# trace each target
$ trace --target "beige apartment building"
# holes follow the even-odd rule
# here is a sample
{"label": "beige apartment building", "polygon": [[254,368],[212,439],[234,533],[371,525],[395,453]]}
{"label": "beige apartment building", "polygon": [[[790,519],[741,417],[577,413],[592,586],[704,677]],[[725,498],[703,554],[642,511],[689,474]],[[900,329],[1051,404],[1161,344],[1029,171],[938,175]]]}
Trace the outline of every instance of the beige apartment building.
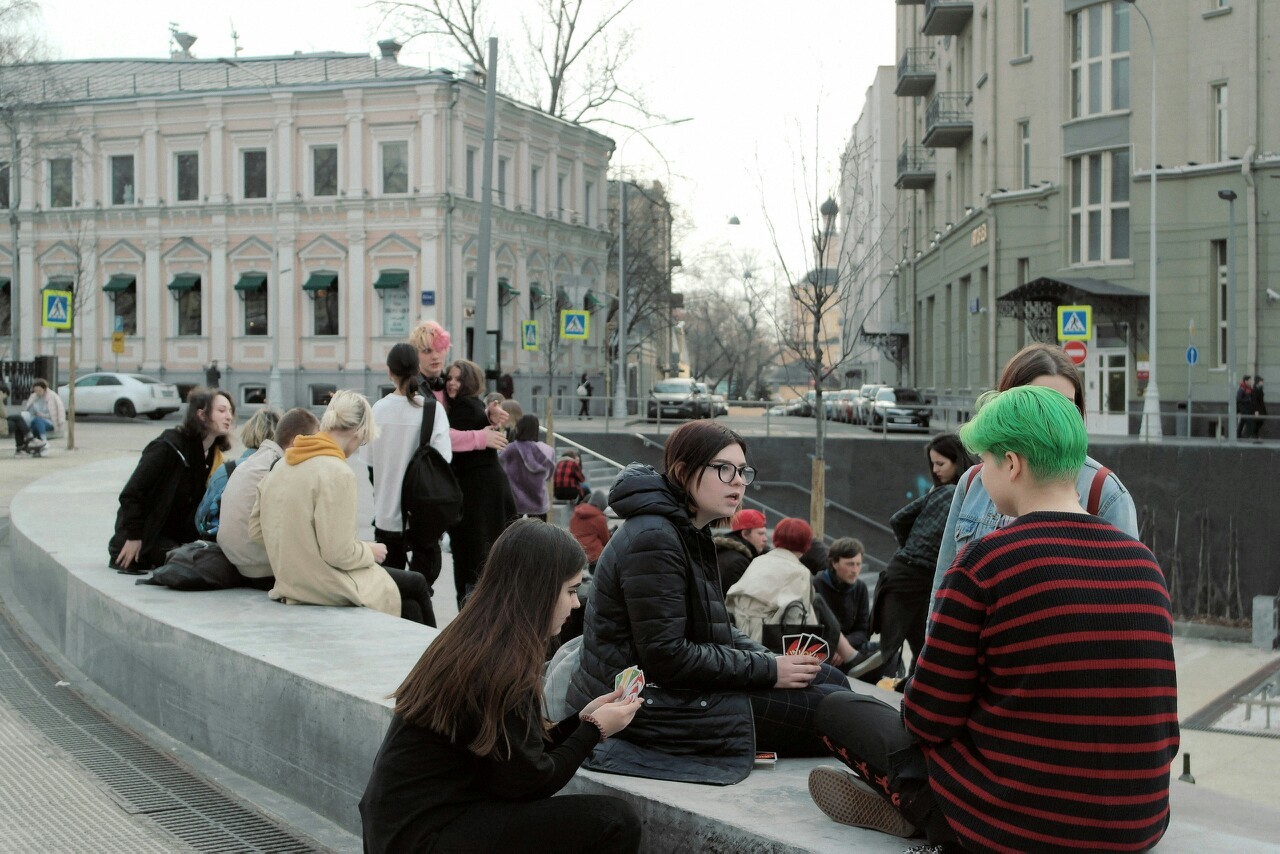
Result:
{"label": "beige apartment building", "polygon": [[[1280,230],[1270,212],[1280,194],[1280,118],[1272,91],[1280,77],[1280,59],[1269,47],[1280,35],[1280,5],[1262,0],[933,0],[897,0],[897,216],[902,236],[897,260],[898,318],[909,334],[911,380],[947,401],[964,402],[993,383],[1002,361],[1029,340],[1057,341],[1056,308],[1066,305],[1091,305],[1094,323],[1085,361],[1090,428],[1096,432],[1133,433],[1153,369],[1157,373],[1165,434],[1183,428],[1175,415],[1191,397],[1193,411],[1224,411],[1232,388],[1226,369],[1233,354],[1236,374],[1275,374],[1280,365]],[[1149,311],[1153,123],[1155,135],[1157,347],[1152,353]],[[1217,192],[1236,193],[1235,315],[1228,314],[1229,205]],[[1189,366],[1188,347],[1200,356]]]}
{"label": "beige apartment building", "polygon": [[[243,403],[261,403],[269,394],[281,406],[322,404],[334,388],[351,387],[374,393],[386,385],[385,352],[422,319],[437,320],[454,333],[453,357],[469,356],[475,335],[477,244],[480,216],[484,98],[483,81],[399,64],[395,43],[383,43],[383,56],[319,53],[264,58],[70,61],[0,70],[0,84],[11,96],[13,133],[0,140],[0,200],[16,214],[17,264],[11,230],[0,237],[0,358],[58,353],[65,371],[69,336],[40,327],[40,292],[73,284],[77,292],[78,370],[137,370],[179,383],[203,381],[205,366],[217,360],[224,385]],[[525,400],[546,393],[549,377],[545,343],[559,307],[600,307],[610,240],[606,228],[606,165],[614,143],[606,137],[499,96],[494,164],[489,302],[490,370],[511,374]],[[554,376],[572,394],[574,374],[602,372],[603,313],[586,342],[558,348]],[[543,348],[524,350],[520,329],[526,320],[538,320]],[[122,352],[113,353],[113,333],[123,333]]]}

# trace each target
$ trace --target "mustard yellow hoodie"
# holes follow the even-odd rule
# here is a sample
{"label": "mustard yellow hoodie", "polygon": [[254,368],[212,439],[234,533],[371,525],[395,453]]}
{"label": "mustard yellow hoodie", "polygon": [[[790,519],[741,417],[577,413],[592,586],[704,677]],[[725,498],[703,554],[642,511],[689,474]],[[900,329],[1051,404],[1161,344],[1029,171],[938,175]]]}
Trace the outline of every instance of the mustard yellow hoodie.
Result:
{"label": "mustard yellow hoodie", "polygon": [[321,456],[332,456],[345,461],[347,456],[338,445],[327,433],[322,432],[316,434],[299,436],[295,439],[294,443],[285,453],[285,462],[290,465],[297,465],[307,460]]}

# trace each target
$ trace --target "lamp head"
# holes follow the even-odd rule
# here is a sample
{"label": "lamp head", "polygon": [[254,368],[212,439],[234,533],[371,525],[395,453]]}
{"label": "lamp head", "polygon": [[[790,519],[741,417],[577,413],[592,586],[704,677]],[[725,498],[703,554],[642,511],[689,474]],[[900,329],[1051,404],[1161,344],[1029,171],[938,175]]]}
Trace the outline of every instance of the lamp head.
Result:
{"label": "lamp head", "polygon": [[1231,190],[1219,190],[1217,194],[1220,199],[1232,202],[1237,199],[1237,194]]}

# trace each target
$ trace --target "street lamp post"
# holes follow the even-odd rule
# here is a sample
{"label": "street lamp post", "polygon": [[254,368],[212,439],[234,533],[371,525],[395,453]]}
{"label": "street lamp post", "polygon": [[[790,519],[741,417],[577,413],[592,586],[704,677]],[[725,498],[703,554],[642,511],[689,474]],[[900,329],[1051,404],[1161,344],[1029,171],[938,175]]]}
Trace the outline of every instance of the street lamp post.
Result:
{"label": "street lamp post", "polygon": [[[267,404],[283,411],[290,408],[283,403],[282,379],[279,367],[281,328],[280,295],[281,281],[280,257],[278,246],[278,167],[280,155],[277,149],[275,160],[275,168],[268,167],[269,185],[272,249],[272,271],[269,285],[275,297],[275,310],[270,312],[271,317],[268,322],[274,319],[275,332],[273,339],[273,357],[268,380]],[[269,91],[271,87],[266,79],[242,63],[228,58],[217,58],[218,62],[246,73],[258,80],[261,85]]]}
{"label": "street lamp post", "polygon": [[1140,15],[1149,35],[1151,63],[1150,101],[1150,164],[1151,186],[1150,192],[1149,279],[1148,345],[1149,377],[1144,399],[1141,433],[1147,441],[1159,442],[1163,438],[1158,387],[1158,354],[1157,223],[1157,170],[1156,145],[1157,141],[1156,50],[1153,31],[1143,10],[1136,4],[1136,0],[1127,0]]}
{"label": "street lamp post", "polygon": [[634,130],[629,134],[617,148],[617,166],[619,186],[619,224],[618,273],[618,362],[613,409],[614,417],[624,419],[627,415],[627,392],[626,388],[627,336],[626,318],[625,233],[627,206],[627,182],[622,170],[623,160],[622,154],[628,142],[635,136],[656,128],[677,125],[692,121],[691,116],[654,124]]}
{"label": "street lamp post", "polygon": [[1226,356],[1229,398],[1228,442],[1234,445],[1237,441],[1238,429],[1238,412],[1236,396],[1236,343],[1235,339],[1236,319],[1235,293],[1236,289],[1235,254],[1236,249],[1234,205],[1237,195],[1233,190],[1219,190],[1217,196],[1229,203],[1229,227],[1227,247],[1228,267],[1228,290],[1226,303],[1227,327]]}

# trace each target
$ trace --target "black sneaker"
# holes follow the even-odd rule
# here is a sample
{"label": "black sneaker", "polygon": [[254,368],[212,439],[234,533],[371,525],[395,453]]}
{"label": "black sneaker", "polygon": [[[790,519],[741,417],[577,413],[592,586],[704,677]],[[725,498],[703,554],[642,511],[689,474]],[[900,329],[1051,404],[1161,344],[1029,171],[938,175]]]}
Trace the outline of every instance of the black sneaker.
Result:
{"label": "black sneaker", "polygon": [[817,806],[832,820],[851,826],[869,828],[904,838],[914,836],[917,830],[888,802],[851,773],[831,766],[818,766],[811,770],[808,780],[808,789]]}

